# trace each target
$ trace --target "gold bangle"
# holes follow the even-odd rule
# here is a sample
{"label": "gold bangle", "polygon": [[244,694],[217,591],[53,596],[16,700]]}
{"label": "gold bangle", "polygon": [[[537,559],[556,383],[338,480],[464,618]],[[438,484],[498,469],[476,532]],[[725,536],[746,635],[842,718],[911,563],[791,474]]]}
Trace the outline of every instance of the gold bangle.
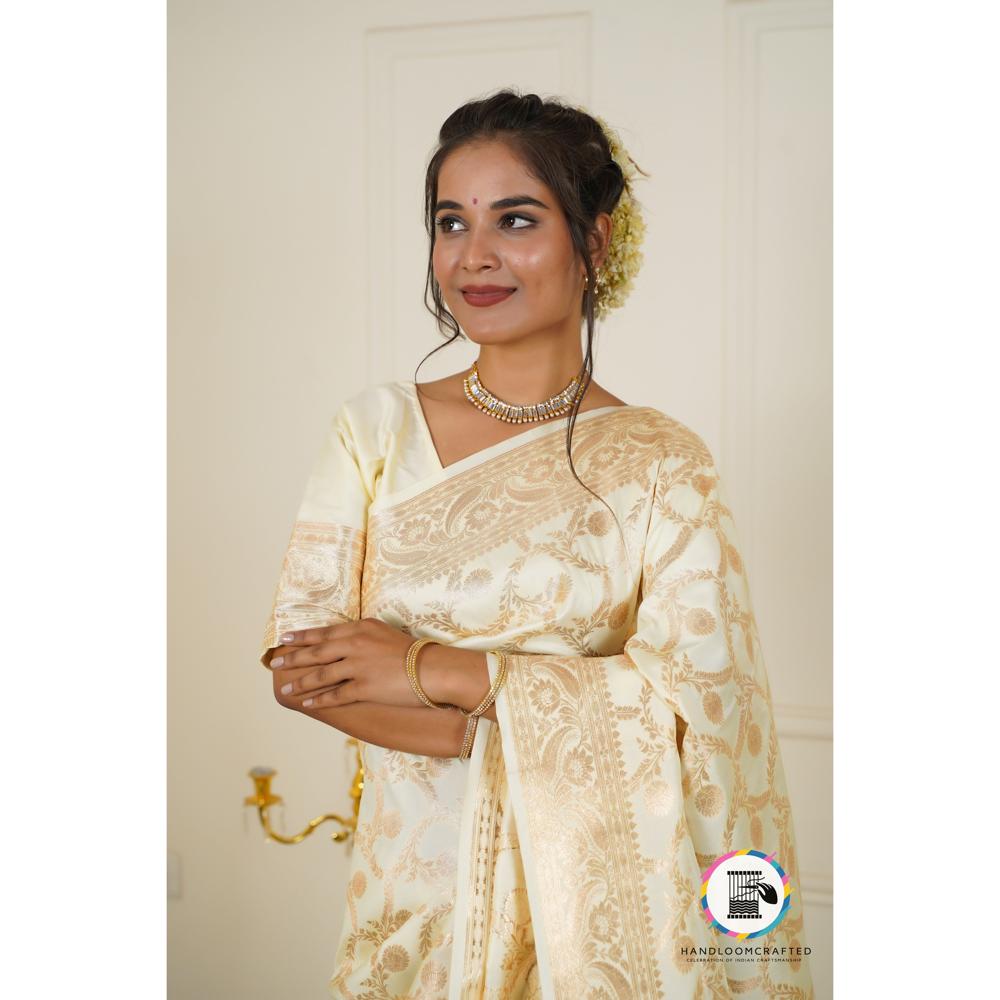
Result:
{"label": "gold bangle", "polygon": [[406,673],[412,688],[419,699],[427,706],[433,708],[451,708],[449,704],[439,704],[432,701],[423,690],[418,679],[416,664],[417,654],[426,645],[437,641],[426,637],[415,640],[408,649],[405,662]]}
{"label": "gold bangle", "polygon": [[495,649],[494,653],[498,660],[498,668],[495,680],[491,685],[490,691],[485,698],[476,709],[470,712],[463,709],[459,709],[467,720],[465,733],[459,755],[459,759],[470,759],[473,749],[479,718],[494,702],[507,677],[507,662],[505,654]]}
{"label": "gold bangle", "polygon": [[468,716],[480,716],[493,704],[506,679],[507,673],[507,662],[505,654],[499,650],[492,651],[498,660],[497,673],[488,693],[479,705],[470,712],[462,712]]}
{"label": "gold bangle", "polygon": [[469,714],[462,745],[458,755],[459,759],[469,759],[472,753],[479,717],[470,715]]}

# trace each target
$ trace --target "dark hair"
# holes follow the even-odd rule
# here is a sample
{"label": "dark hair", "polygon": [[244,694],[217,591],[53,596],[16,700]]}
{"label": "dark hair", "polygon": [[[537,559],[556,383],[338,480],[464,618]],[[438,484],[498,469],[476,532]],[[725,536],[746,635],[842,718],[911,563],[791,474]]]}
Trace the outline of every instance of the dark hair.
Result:
{"label": "dark hair", "polygon": [[425,222],[430,242],[424,301],[447,340],[427,354],[416,370],[434,353],[462,336],[459,325],[444,303],[441,290],[433,274],[433,254],[436,233],[434,214],[440,169],[448,156],[459,148],[474,143],[497,140],[506,143],[525,164],[529,171],[553,191],[565,216],[573,244],[584,263],[588,279],[581,306],[581,316],[586,319],[587,341],[583,367],[579,373],[583,389],[571,408],[567,431],[567,453],[572,473],[580,484],[609,507],[606,502],[578,478],[571,455],[572,434],[582,397],[592,379],[596,278],[590,257],[588,239],[595,231],[596,215],[613,211],[628,183],[613,157],[601,123],[585,112],[552,99],[544,100],[535,94],[522,95],[505,88],[483,99],[469,102],[452,112],[440,128],[437,147],[428,164],[425,182]]}

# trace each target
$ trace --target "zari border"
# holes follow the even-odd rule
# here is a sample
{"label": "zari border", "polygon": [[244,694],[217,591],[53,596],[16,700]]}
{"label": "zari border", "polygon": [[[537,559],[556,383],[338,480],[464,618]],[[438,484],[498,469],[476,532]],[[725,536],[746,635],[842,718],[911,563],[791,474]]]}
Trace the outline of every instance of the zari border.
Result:
{"label": "zari border", "polygon": [[280,644],[279,636],[286,632],[353,620],[359,618],[362,572],[365,556],[367,533],[351,526],[337,523],[297,520],[293,526],[272,601],[272,606],[258,656],[259,663],[270,672],[269,664],[273,650]]}
{"label": "zari border", "polygon": [[589,972],[596,971],[618,983],[635,999],[661,997],[663,988],[635,818],[625,790],[625,771],[621,740],[612,719],[615,709],[605,670],[575,670],[582,657],[554,658],[555,670],[573,672],[578,722],[591,741],[595,786],[588,794],[590,805],[583,811],[590,815],[595,809],[602,825],[603,851],[610,884],[615,887],[615,905],[619,915],[605,943],[616,944],[615,967],[603,959],[590,958],[583,964],[578,926],[592,917],[578,902],[576,912],[567,916],[553,894],[558,891],[552,880],[571,880],[574,874],[563,866],[560,834],[577,822],[585,826],[584,813],[560,807],[554,793],[550,745],[534,730],[540,720],[533,713],[529,698],[530,656],[508,654],[509,678],[495,701],[504,745],[507,778],[516,819],[540,970],[542,950],[549,949],[546,973],[554,990],[543,994],[547,1000],[577,1000],[582,994]]}
{"label": "zari border", "polygon": [[486,923],[492,904],[492,891],[498,805],[503,791],[503,763],[499,727],[491,720],[480,718],[470,759],[458,842],[455,903],[453,921],[453,946],[449,979],[449,1000],[477,1000],[483,995]]}
{"label": "zari border", "polygon": [[[502,746],[502,732],[513,733],[513,728],[506,697],[498,697],[494,703],[497,714],[497,739],[501,746],[510,802],[514,813],[525,880],[531,912],[531,918],[539,984],[543,1000],[556,1000],[557,994],[555,988],[542,902],[542,890],[538,880],[538,869],[533,840],[529,835],[528,816],[524,793],[519,777],[515,746]],[[486,656],[491,686],[494,683],[499,665],[495,653],[487,652]]]}

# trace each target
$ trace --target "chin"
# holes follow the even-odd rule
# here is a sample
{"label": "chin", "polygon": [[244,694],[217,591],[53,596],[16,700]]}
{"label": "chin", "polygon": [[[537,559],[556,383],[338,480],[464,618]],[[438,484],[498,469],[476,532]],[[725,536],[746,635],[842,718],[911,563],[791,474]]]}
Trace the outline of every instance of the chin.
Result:
{"label": "chin", "polygon": [[457,321],[461,329],[469,339],[477,342],[492,343],[510,338],[524,332],[525,321],[522,317],[494,313],[492,309],[478,309],[467,305],[463,302],[458,309],[452,309],[449,305],[449,310]]}
{"label": "chin", "polygon": [[515,339],[523,332],[517,324],[485,324],[474,320],[468,325],[459,319],[460,328],[468,340],[480,345],[499,343]]}

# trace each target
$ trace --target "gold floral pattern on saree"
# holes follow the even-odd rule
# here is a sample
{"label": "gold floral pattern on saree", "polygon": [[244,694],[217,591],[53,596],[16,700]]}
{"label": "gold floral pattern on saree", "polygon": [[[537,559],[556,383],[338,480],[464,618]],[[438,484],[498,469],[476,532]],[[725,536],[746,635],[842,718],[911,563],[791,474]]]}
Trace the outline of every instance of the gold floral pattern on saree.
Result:
{"label": "gold floral pattern on saree", "polygon": [[806,1000],[814,995],[807,967],[762,957],[755,962],[694,961],[686,950],[727,941],[706,926],[699,905],[700,874],[717,856],[751,846],[775,852],[793,879],[790,913],[765,940],[770,945],[801,945],[803,924],[794,840],[767,679],[731,513],[722,496],[718,475],[710,461],[666,456],[658,470],[643,567],[642,596],[632,634],[620,655],[597,657],[518,654],[508,657],[508,680],[497,701],[509,777],[523,788],[528,828],[520,834],[529,844],[541,887],[533,911],[547,938],[556,997],[746,996]]}
{"label": "gold floral pattern on saree", "polygon": [[[366,776],[358,827],[355,836],[347,894],[347,912],[337,955],[337,970],[328,983],[329,995],[346,1000],[445,1000],[448,995],[448,970],[451,952],[456,858],[454,847],[459,821],[455,782],[450,790],[442,787],[441,801],[436,802],[403,781],[404,794],[419,794],[424,804],[419,810],[398,808],[400,790],[391,776],[400,756],[434,761],[365,744]],[[441,760],[442,769],[436,770],[439,780],[446,769],[459,766],[456,760]]]}
{"label": "gold floral pattern on saree", "polygon": [[356,619],[360,598],[360,585],[365,543],[365,532],[345,525],[296,520],[287,546],[260,652],[260,661],[265,667],[269,663],[271,651],[279,644],[278,637],[286,631],[333,624]]}
{"label": "gold floral pattern on saree", "polygon": [[[791,813],[743,560],[710,452],[697,434],[653,408],[611,408],[576,425],[573,459],[580,478],[612,507],[615,516],[574,478],[567,464],[563,431],[525,440],[455,472],[437,471],[421,492],[379,497],[362,531],[315,521],[305,528],[323,535],[329,548],[290,554],[269,638],[308,619],[373,616],[412,634],[482,650],[502,648],[511,654],[509,679],[497,702],[499,724],[480,725],[478,774],[465,760],[426,758],[365,744],[366,780],[331,995],[346,1000],[537,1000],[590,1000],[729,999],[808,1000],[813,996],[807,963],[693,961],[689,950],[728,941],[708,928],[699,906],[701,871],[721,853],[746,846],[774,850],[794,884],[790,911],[766,943],[800,945],[804,941]],[[344,425],[361,427],[381,421],[385,396],[377,404]],[[388,452],[370,453],[353,442],[360,469],[377,469]],[[463,975],[449,982],[456,961]]]}
{"label": "gold floral pattern on saree", "polygon": [[603,669],[587,670],[586,657],[512,657],[508,661],[509,678],[504,690],[517,751],[517,767],[527,810],[528,828],[520,834],[530,838],[539,882],[538,915],[547,935],[557,997],[607,996],[612,997],[659,997],[664,991],[655,959],[653,923],[643,889],[641,856],[636,825],[626,800],[628,782],[621,742],[622,721],[638,717],[631,704],[612,704]]}
{"label": "gold floral pattern on saree", "polygon": [[540,997],[531,913],[524,877],[516,826],[511,808],[499,729],[490,725],[479,782],[476,786],[470,842],[469,900],[466,914],[465,951],[462,965],[463,977],[455,994],[463,1000],[529,1000]]}
{"label": "gold floral pattern on saree", "polygon": [[[376,616],[396,591],[405,594],[432,581],[460,591],[476,574],[475,560],[508,541],[530,551],[537,526],[583,505],[587,511],[582,521],[565,525],[565,532],[587,532],[595,538],[618,537],[614,523],[603,506],[574,479],[566,461],[564,436],[557,432],[512,449],[394,507],[378,509],[370,518],[362,598],[365,614]],[[573,460],[580,478],[602,497],[626,485],[638,486],[633,502],[625,512],[615,512],[629,536],[636,540],[649,512],[650,475],[668,424],[677,450],[695,457],[704,447],[694,435],[683,434],[683,426],[651,408],[620,408],[580,424],[574,431]],[[606,546],[593,548],[603,556]],[[584,568],[592,564],[583,557]]]}

